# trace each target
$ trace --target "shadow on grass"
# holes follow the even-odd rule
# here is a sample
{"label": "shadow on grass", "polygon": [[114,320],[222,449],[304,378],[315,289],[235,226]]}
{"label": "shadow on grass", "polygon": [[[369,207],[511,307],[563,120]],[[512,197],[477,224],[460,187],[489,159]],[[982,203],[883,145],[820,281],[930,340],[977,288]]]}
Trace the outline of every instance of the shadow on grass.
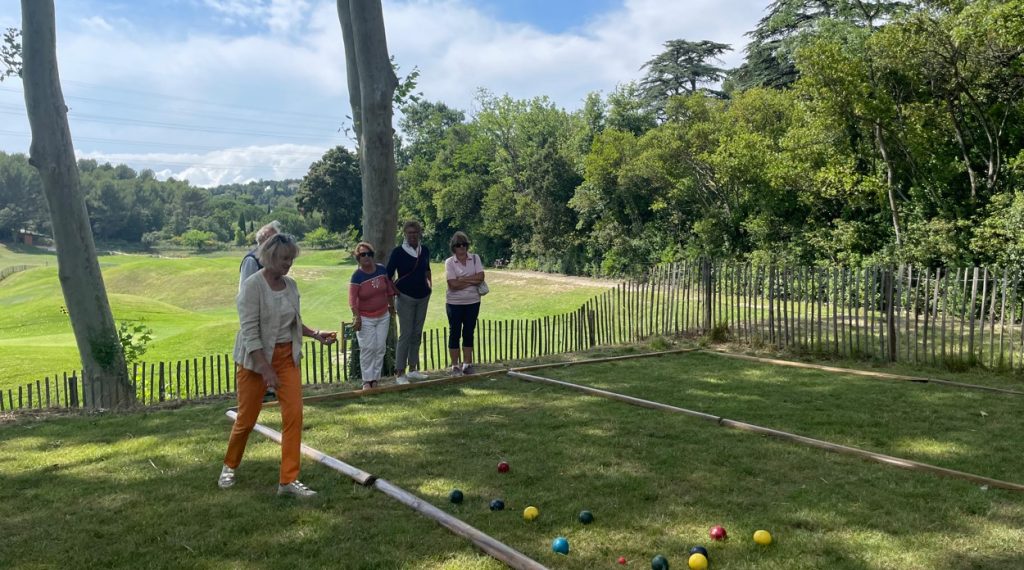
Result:
{"label": "shadow on grass", "polygon": [[381,495],[357,488],[334,472],[306,463],[302,479],[322,493],[317,499],[305,502],[275,497],[280,447],[254,435],[235,488],[224,492],[215,487],[230,425],[218,407],[145,414],[63,419],[42,423],[11,424],[0,429],[0,444],[6,457],[0,469],[0,534],[3,538],[3,568],[66,568],[71,560],[80,568],[181,567],[224,568],[368,568],[395,567],[422,568],[496,568],[501,567],[450,533]]}
{"label": "shadow on grass", "polygon": [[[966,483],[899,471],[739,432],[730,432],[697,420],[575,395],[559,389],[500,380],[407,395],[385,395],[371,400],[319,405],[309,410],[309,444],[391,480],[554,568],[595,568],[622,556],[639,561],[661,551],[681,564],[690,545],[707,542],[706,530],[717,522],[735,530],[734,540],[710,546],[716,567],[859,568],[891,567],[883,557],[888,556],[905,568],[929,568],[969,544],[986,543],[996,552],[1002,548],[999,536],[1019,536],[1020,515],[1007,522],[985,521],[985,515],[1003,501],[1018,502],[1016,496],[980,490]],[[770,528],[780,540],[769,550],[756,549],[748,537],[758,528]],[[562,534],[574,545],[571,557],[550,554],[550,540]],[[593,510],[602,524],[585,527],[574,521],[583,508]],[[529,525],[518,514],[530,503],[541,508],[541,518]],[[455,507],[445,500],[451,488],[461,488],[468,499]],[[503,497],[509,510],[501,513],[488,512],[487,502]],[[494,465],[501,459],[511,460],[512,472],[498,476]],[[1003,553],[1012,560],[1022,555],[1018,547]],[[938,527],[941,537],[928,538]]]}
{"label": "shadow on grass", "polygon": [[[642,567],[659,551],[680,568],[691,545],[706,544],[715,568],[1004,568],[1024,565],[1024,505],[1017,495],[864,462],[745,433],[726,430],[698,420],[580,395],[566,390],[501,378],[466,384],[306,406],[305,443],[390,480],[552,568],[611,568],[619,555]],[[18,423],[0,428],[0,445],[9,459],[0,464],[0,532],[15,567],[57,567],[74,558],[84,567],[137,566],[142,559],[151,567],[501,568],[443,529],[376,492],[357,487],[333,472],[304,461],[303,480],[322,494],[313,502],[279,501],[273,496],[280,448],[254,434],[235,489],[221,493],[214,484],[230,426],[221,406],[198,408],[120,416],[69,418],[43,423]],[[863,426],[845,426],[851,417],[876,418],[888,409],[870,392],[888,393],[888,402],[925,408],[935,402],[875,383],[852,392],[845,382],[808,378],[805,385],[744,366],[726,368],[681,358],[632,364],[612,363],[544,373],[689,407],[701,405],[716,413],[787,429],[749,416],[794,422],[799,433],[815,430],[853,438]],[[759,527],[771,530],[777,541],[765,550],[748,538]],[[727,526],[731,539],[708,545],[706,530],[714,524]],[[572,550],[568,558],[551,553],[551,539],[568,536]],[[531,503],[542,511],[539,519],[527,524],[519,513]],[[575,519],[582,508],[595,512],[596,523],[584,527]],[[465,491],[465,503],[452,506],[446,498],[453,487]],[[278,411],[268,408],[260,421],[274,427]],[[506,511],[490,512],[488,502],[503,497]],[[509,474],[498,474],[496,464],[504,458],[513,465]],[[930,429],[944,428],[944,414],[933,415]],[[816,412],[795,418],[792,412],[814,405]],[[992,456],[960,457],[969,465]],[[733,405],[732,415],[715,409]]]}

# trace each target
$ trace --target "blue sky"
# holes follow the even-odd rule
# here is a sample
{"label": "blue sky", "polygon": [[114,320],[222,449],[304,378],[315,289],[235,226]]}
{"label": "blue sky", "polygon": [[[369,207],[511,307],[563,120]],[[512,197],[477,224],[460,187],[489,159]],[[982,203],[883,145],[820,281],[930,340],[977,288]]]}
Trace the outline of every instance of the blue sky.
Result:
{"label": "blue sky", "polygon": [[[154,170],[161,178],[171,176],[201,185],[302,176],[312,162],[334,145],[354,146],[344,130],[349,112],[344,71],[344,57],[334,0],[57,0],[58,56],[76,151],[81,156]],[[384,11],[389,47],[404,72],[417,65],[421,72],[419,85],[426,97],[472,113],[478,88],[525,99],[545,94],[565,109],[576,109],[589,91],[611,92],[618,84],[640,78],[640,68],[669,39],[712,40],[732,44],[736,49],[723,60],[728,68],[742,61],[743,34],[756,24],[770,0],[384,0]],[[27,152],[30,139],[19,79],[0,82],[0,151]],[[0,27],[20,26],[20,1],[0,0]]]}

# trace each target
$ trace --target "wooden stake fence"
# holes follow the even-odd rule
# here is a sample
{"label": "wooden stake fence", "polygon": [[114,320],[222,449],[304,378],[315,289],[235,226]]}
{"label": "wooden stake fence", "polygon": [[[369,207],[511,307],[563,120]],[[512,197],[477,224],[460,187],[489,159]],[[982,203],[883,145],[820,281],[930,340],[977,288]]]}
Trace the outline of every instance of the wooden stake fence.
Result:
{"label": "wooden stake fence", "polygon": [[[756,347],[768,346],[800,353],[906,362],[921,366],[944,366],[962,370],[975,365],[1024,373],[1024,281],[1022,272],[988,268],[920,268],[912,266],[859,268],[732,264],[699,259],[658,266],[644,277],[619,283],[568,312],[532,319],[486,319],[490,297],[484,302],[477,332],[476,360],[480,363],[509,365],[541,357],[640,341],[657,336],[713,334]],[[227,353],[173,362],[134,364],[131,371],[132,388],[140,404],[199,399],[234,393],[234,364]],[[0,411],[45,407],[88,408],[103,407],[90,383],[76,372],[52,377],[0,393]],[[359,353],[341,334],[337,343],[328,349],[310,341],[305,347],[302,365],[303,382],[308,385],[349,382],[349,364]],[[421,367],[441,371],[450,365],[446,327],[424,331],[420,349]]]}

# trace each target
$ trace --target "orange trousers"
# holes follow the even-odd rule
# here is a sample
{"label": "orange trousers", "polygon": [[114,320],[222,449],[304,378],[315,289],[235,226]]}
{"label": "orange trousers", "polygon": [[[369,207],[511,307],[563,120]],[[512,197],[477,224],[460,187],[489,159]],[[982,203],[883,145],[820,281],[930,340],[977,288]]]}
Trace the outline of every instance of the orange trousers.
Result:
{"label": "orange trousers", "polygon": [[[271,364],[279,379],[276,391],[281,410],[282,424],[281,466],[279,480],[280,484],[287,484],[297,480],[300,468],[300,454],[303,413],[300,372],[293,359],[292,343],[276,344]],[[237,398],[238,402],[237,415],[230,436],[224,464],[231,468],[237,468],[242,459],[248,438],[256,423],[261,410],[266,387],[261,375],[236,364]]]}

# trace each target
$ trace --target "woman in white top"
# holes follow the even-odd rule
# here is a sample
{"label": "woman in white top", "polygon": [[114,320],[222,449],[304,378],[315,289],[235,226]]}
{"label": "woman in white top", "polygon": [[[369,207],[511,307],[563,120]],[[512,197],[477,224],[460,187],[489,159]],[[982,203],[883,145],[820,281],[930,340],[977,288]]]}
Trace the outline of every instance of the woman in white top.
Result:
{"label": "woman in white top", "polygon": [[[474,374],[473,364],[474,333],[480,309],[481,299],[477,287],[485,278],[483,266],[479,256],[468,252],[470,242],[465,233],[457,230],[450,240],[450,249],[454,254],[445,261],[446,276],[448,287],[446,298],[446,311],[449,323],[449,333],[448,346],[452,363],[451,375]],[[462,360],[460,364],[460,339]]]}
{"label": "woman in white top", "polygon": [[283,496],[310,497],[317,493],[298,481],[302,425],[302,401],[299,365],[303,336],[311,337],[324,344],[332,344],[336,338],[336,333],[313,330],[302,323],[298,290],[294,280],[286,276],[299,250],[295,239],[287,234],[279,233],[268,239],[260,249],[259,257],[263,268],[245,281],[237,298],[240,329],[236,336],[233,358],[236,363],[237,413],[218,483],[223,490],[235,485],[235,470],[242,460],[248,437],[256,422],[262,407],[264,391],[268,388],[275,388],[280,403],[282,420],[282,456],[277,494]]}

